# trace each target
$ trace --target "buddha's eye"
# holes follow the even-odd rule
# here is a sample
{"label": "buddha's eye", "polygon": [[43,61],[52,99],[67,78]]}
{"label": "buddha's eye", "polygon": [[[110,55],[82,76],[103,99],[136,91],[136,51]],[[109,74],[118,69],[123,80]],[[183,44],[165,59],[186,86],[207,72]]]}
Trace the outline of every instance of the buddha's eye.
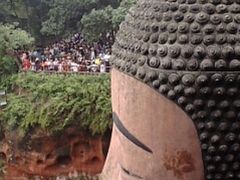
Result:
{"label": "buddha's eye", "polygon": [[142,179],[144,178],[140,176],[131,172],[124,168],[125,167],[120,166],[122,171],[128,176],[132,177],[131,180],[132,178],[137,180],[138,179]]}

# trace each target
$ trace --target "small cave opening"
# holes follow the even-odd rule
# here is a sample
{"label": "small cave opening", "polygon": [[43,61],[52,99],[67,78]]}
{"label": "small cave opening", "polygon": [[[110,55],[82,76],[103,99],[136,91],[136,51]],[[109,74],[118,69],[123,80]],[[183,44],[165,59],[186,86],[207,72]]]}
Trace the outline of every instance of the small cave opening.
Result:
{"label": "small cave opening", "polygon": [[70,164],[72,160],[71,155],[70,147],[68,146],[63,146],[65,147],[60,147],[55,151],[56,163],[61,166],[62,165],[66,165]]}
{"label": "small cave opening", "polygon": [[5,138],[5,134],[4,133],[1,129],[1,126],[0,128],[0,141],[1,141]]}
{"label": "small cave opening", "polygon": [[38,164],[43,164],[43,160],[39,160],[41,159],[37,160],[37,164],[40,165]]}
{"label": "small cave opening", "polygon": [[92,159],[91,157],[91,163],[95,163],[101,160],[97,157],[95,155]]}
{"label": "small cave opening", "polygon": [[5,153],[1,152],[0,153],[0,160],[6,161],[7,158]]}
{"label": "small cave opening", "polygon": [[56,163],[59,165],[66,165],[70,164],[70,163],[72,160],[70,156],[68,155],[61,155],[57,157]]}
{"label": "small cave opening", "polygon": [[73,157],[81,157],[83,158],[87,152],[90,152],[91,148],[90,144],[87,142],[80,142],[75,144],[74,143],[73,150]]}
{"label": "small cave opening", "polygon": [[46,159],[49,160],[47,159],[52,159],[54,156],[53,157],[52,153],[48,153],[50,154],[47,154]]}
{"label": "small cave opening", "polygon": [[103,137],[102,141],[103,143],[103,148],[102,146],[104,157],[107,157],[108,152],[110,144],[110,140],[111,140],[112,133],[111,129],[108,129]]}

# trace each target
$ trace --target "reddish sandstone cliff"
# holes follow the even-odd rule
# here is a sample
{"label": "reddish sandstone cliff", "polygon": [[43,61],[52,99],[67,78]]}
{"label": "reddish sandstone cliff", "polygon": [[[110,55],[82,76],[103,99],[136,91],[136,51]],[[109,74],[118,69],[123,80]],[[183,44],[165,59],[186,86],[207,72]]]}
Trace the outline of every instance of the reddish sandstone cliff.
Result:
{"label": "reddish sandstone cliff", "polygon": [[7,166],[7,172],[6,179],[11,179],[15,177],[27,177],[35,175],[47,177],[62,175],[67,175],[72,172],[83,172],[94,175],[100,173],[102,170],[105,159],[103,151],[106,144],[103,142],[102,137],[93,137],[74,128],[69,128],[60,134],[53,136],[47,136],[45,132],[35,131],[21,139],[18,135],[18,131],[10,134],[5,134],[5,135],[0,144],[0,153],[6,158]]}

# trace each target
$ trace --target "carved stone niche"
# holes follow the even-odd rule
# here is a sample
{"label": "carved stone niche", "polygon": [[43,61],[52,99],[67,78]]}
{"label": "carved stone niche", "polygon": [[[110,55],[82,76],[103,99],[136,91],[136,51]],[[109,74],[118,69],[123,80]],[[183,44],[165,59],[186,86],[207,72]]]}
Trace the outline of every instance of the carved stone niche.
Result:
{"label": "carved stone niche", "polygon": [[218,179],[222,180],[229,179],[235,180],[240,179],[240,83],[240,0],[139,0],[136,5],[130,10],[117,35],[113,49],[112,64],[114,68],[112,72],[112,93],[114,117],[114,122],[113,134],[108,157],[103,173],[104,179],[124,179],[173,180],[177,179],[190,180],[195,179],[204,180]]}
{"label": "carved stone niche", "polygon": [[102,170],[105,159],[104,151],[108,145],[104,142],[103,138],[99,136],[95,137],[90,136],[88,133],[84,133],[75,128],[70,128],[56,136],[49,136],[45,133],[37,130],[31,133],[27,136],[23,138],[17,136],[18,132],[10,132],[10,134],[6,134],[0,145],[0,154],[4,155],[6,162],[7,173],[5,178],[10,180],[14,178],[29,177],[37,176],[44,177],[54,177],[62,175],[67,176],[71,173],[82,172],[92,175],[99,174]]}

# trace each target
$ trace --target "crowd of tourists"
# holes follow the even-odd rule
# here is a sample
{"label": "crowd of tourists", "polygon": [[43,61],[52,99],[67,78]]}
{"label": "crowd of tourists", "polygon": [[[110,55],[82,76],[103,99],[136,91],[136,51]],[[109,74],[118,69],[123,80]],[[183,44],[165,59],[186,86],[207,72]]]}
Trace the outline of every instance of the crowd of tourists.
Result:
{"label": "crowd of tourists", "polygon": [[92,44],[87,43],[81,34],[77,33],[72,37],[70,39],[62,40],[42,49],[41,48],[31,51],[27,52],[23,52],[21,57],[22,63],[22,69],[25,71],[42,71],[65,72],[103,72],[101,73],[109,72],[110,68],[109,60],[111,55],[111,47],[113,40],[111,35],[107,34],[97,42],[91,43]]}

